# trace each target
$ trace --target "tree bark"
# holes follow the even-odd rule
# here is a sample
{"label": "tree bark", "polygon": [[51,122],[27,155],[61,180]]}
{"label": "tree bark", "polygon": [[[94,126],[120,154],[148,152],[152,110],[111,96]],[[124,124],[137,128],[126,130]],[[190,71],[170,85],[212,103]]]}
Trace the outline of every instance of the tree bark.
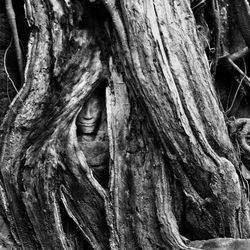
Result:
{"label": "tree bark", "polygon": [[[207,57],[198,37],[194,18],[189,1],[113,1],[107,0],[97,1],[25,0],[27,21],[31,26],[24,83],[5,116],[1,128],[1,162],[0,201],[2,213],[11,233],[10,239],[15,249],[188,249],[188,240],[200,240],[219,237],[248,238],[250,233],[248,198],[240,178],[239,160],[229,137],[225,121],[213,84]],[[106,103],[109,144],[109,188],[105,188],[95,178],[78,141],[76,119],[82,107],[97,87],[106,84]]]}
{"label": "tree bark", "polygon": [[[236,171],[238,164],[234,155],[234,150],[228,138],[227,130],[222,112],[220,111],[210,76],[208,64],[197,37],[193,16],[187,0],[180,3],[156,1],[142,5],[132,2],[120,3],[124,22],[124,32],[119,35],[128,34],[121,39],[126,44],[121,44],[127,60],[122,60],[126,77],[125,81],[137,94],[137,99],[141,101],[156,135],[169,161],[172,172],[181,183],[185,202],[185,226],[192,232],[189,238],[225,236],[249,236],[249,224],[242,225],[238,216],[244,216],[248,222],[248,209],[246,205],[246,197],[241,191],[240,183]],[[122,30],[120,26],[117,30]]]}

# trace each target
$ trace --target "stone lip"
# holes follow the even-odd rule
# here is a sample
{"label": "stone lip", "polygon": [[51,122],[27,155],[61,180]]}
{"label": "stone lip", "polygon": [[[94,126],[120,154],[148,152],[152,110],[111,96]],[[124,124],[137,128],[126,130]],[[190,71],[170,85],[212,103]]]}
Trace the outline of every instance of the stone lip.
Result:
{"label": "stone lip", "polygon": [[82,134],[89,134],[93,133],[96,129],[98,123],[95,121],[96,122],[87,123],[79,122],[79,120],[77,123],[77,127],[78,131]]}
{"label": "stone lip", "polygon": [[79,126],[83,126],[90,127],[95,126],[97,122],[96,121],[92,122],[82,122],[78,121],[77,124]]}
{"label": "stone lip", "polygon": [[217,238],[215,239],[205,240],[195,241],[191,241],[189,245],[189,247],[193,247],[194,249],[211,250],[250,250],[250,239],[243,239],[223,238]]}

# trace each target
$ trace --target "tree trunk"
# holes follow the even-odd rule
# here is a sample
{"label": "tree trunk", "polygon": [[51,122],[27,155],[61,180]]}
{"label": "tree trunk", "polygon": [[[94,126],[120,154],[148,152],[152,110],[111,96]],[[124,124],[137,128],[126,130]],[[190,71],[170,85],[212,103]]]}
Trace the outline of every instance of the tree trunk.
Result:
{"label": "tree trunk", "polygon": [[[248,198],[240,178],[239,160],[228,134],[224,116],[221,110],[213,84],[207,57],[197,34],[195,21],[189,1],[105,1],[25,0],[26,19],[31,27],[25,72],[25,82],[10,106],[1,126],[1,180],[0,185],[2,214],[11,234],[5,244],[17,249],[179,249],[188,249],[188,239],[197,240],[221,237],[248,238],[250,233]],[[108,187],[101,183],[89,161],[93,148],[88,151],[88,143],[82,146],[77,123],[82,109],[100,86],[105,93],[105,107],[109,155],[109,182]]]}

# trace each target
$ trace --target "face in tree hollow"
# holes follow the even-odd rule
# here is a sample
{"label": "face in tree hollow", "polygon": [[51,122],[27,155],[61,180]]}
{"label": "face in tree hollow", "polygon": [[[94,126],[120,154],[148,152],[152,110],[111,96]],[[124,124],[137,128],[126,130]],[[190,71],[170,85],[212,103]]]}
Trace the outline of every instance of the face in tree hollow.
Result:
{"label": "face in tree hollow", "polygon": [[77,124],[78,131],[82,134],[89,134],[93,133],[96,129],[99,123],[100,117],[101,117],[104,104],[103,97],[104,94],[99,90],[95,90],[93,93],[83,106],[77,118],[76,124]]}

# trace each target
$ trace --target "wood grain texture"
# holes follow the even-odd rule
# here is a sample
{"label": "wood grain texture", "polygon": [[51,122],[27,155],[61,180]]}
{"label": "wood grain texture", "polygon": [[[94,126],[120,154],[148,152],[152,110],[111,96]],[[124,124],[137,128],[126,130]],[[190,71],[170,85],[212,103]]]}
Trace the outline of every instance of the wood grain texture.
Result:
{"label": "wood grain texture", "polygon": [[[189,249],[187,238],[195,240],[216,237],[248,237],[250,232],[249,213],[245,192],[237,174],[239,163],[229,138],[223,114],[220,109],[214,88],[207,59],[197,34],[194,17],[190,7],[190,1],[120,1],[80,2],[68,3],[62,0],[26,1],[27,20],[32,27],[29,43],[24,85],[15,99],[2,125],[1,150],[1,164],[0,201],[12,235],[15,249],[174,249]],[[95,178],[77,139],[76,118],[84,103],[99,84],[107,84],[106,101],[110,159],[108,189],[103,188]]]}

